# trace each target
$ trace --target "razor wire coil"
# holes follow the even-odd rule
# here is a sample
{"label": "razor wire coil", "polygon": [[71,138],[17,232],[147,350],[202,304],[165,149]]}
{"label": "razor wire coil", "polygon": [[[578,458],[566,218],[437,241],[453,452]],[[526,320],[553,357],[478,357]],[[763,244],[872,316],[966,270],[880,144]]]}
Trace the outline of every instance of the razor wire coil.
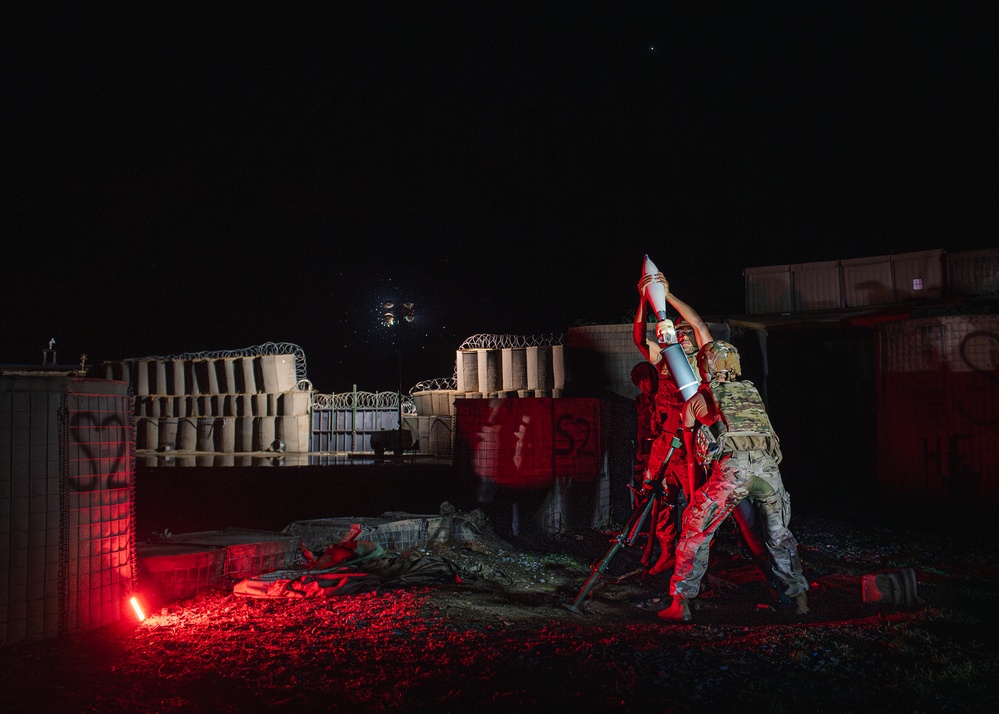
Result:
{"label": "razor wire coil", "polygon": [[[375,392],[368,392],[352,391],[347,392],[328,394],[313,393],[311,403],[312,409],[322,411],[344,409],[398,409],[400,405],[399,401],[400,395],[396,392],[385,391]],[[402,413],[407,414],[416,414],[415,404],[410,396],[402,395]]]}
{"label": "razor wire coil", "polygon": [[307,378],[307,364],[304,350],[297,344],[285,342],[278,343],[268,342],[258,345],[244,348],[186,353],[171,355],[148,356],[142,359],[191,361],[211,359],[239,358],[284,355],[293,355],[295,359],[296,388],[302,390],[311,388],[311,384]]}
{"label": "razor wire coil", "polygon": [[453,391],[457,389],[457,380],[455,376],[450,378],[436,378],[419,382],[410,389],[410,394],[423,391]]}
{"label": "razor wire coil", "polygon": [[458,350],[483,349],[496,349],[534,347],[546,347],[563,344],[563,335],[548,334],[536,335],[494,334],[479,333],[466,338]]}

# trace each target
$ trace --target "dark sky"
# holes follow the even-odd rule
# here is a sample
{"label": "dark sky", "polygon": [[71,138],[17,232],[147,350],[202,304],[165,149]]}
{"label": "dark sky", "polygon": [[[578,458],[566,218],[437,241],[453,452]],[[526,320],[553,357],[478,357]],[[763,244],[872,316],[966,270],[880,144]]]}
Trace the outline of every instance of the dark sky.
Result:
{"label": "dark sky", "polygon": [[[206,10],[198,3],[137,3],[112,10],[88,4],[33,3],[6,14],[0,30],[4,174],[2,293],[8,317],[0,362],[36,362],[53,336],[62,362],[107,359],[241,348],[268,342],[292,342],[304,348],[317,390],[392,389],[397,381],[397,348],[404,352],[404,383],[452,375],[455,349],[473,333],[561,333],[574,324],[620,322],[634,313],[642,258],[648,252],[682,296],[706,316],[744,313],[744,268],[935,249],[952,251],[995,246],[997,12],[995,2],[820,3],[682,10],[662,1],[612,3],[333,3],[323,10],[245,9],[243,2]],[[414,301],[417,320],[392,332],[378,324],[378,307],[385,299]]]}

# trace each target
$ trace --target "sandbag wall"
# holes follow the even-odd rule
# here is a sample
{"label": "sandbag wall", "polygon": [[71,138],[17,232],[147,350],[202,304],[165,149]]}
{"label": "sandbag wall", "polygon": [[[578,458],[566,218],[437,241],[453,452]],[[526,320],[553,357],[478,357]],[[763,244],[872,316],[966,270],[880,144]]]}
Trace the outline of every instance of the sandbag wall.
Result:
{"label": "sandbag wall", "polygon": [[289,354],[239,357],[176,359],[143,358],[106,364],[107,377],[131,382],[136,396],[136,449],[141,450],[229,453],[273,452],[308,452],[311,429],[310,406],[312,392],[296,389],[295,357]]}

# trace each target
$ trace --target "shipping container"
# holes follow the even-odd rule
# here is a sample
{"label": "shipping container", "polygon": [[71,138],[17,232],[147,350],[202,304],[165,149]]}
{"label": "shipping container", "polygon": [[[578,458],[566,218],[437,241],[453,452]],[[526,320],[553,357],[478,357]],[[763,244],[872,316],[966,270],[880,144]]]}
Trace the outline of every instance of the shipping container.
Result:
{"label": "shipping container", "polygon": [[746,286],[746,310],[748,314],[760,315],[789,313],[793,310],[793,297],[791,279],[791,265],[786,265],[767,266],[746,268],[743,272]]}
{"label": "shipping container", "polygon": [[844,300],[844,306],[850,308],[892,303],[896,300],[895,295],[891,255],[876,256],[841,260]]}
{"label": "shipping container", "polygon": [[939,250],[931,250],[891,255],[896,300],[902,302],[915,299],[937,299],[942,296],[944,288],[944,252]]}
{"label": "shipping container", "polygon": [[793,304],[795,312],[839,308],[843,306],[842,287],[839,260],[791,264]]}
{"label": "shipping container", "polygon": [[880,324],[876,336],[879,365],[876,371],[877,413],[877,479],[883,489],[903,496],[918,495],[955,501],[990,499],[999,495],[999,315],[969,315],[922,318]]}
{"label": "shipping container", "polygon": [[965,296],[999,298],[999,249],[992,249],[952,252],[946,253],[946,265],[948,288],[953,293]]}

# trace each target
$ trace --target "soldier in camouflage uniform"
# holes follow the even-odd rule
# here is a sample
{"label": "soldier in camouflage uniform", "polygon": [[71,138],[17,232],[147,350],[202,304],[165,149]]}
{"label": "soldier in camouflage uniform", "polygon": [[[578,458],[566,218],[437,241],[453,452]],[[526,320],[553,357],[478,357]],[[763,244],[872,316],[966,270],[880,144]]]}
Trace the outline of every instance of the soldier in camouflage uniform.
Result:
{"label": "soldier in camouflage uniform", "polygon": [[[779,444],[760,396],[752,382],[736,380],[741,373],[738,350],[727,342],[715,341],[700,347],[696,361],[703,382],[697,393],[684,404],[682,416],[684,441],[689,453],[694,453],[708,474],[706,482],[694,493],[691,505],[685,511],[681,536],[676,551],[676,564],[670,584],[671,605],[657,614],[664,621],[690,621],[691,615],[688,601],[698,595],[701,580],[707,571],[710,543],[719,526],[745,498],[750,498],[765,518],[767,534],[766,543],[774,573],[783,586],[786,596],[794,601],[797,614],[806,614],[808,583],[802,573],[797,542],[789,529],[790,499],[783,485],[778,465],[781,457]],[[694,468],[692,458],[687,467]]]}
{"label": "soldier in camouflage uniform", "polygon": [[[655,396],[655,422],[658,437],[652,443],[642,479],[645,491],[651,490],[654,478],[661,477],[664,492],[654,505],[650,523],[650,540],[641,560],[650,576],[664,572],[674,565],[674,549],[676,544],[678,511],[682,511],[689,501],[689,494],[685,494],[684,480],[687,476],[687,452],[683,447],[676,449],[663,475],[658,475],[670,447],[670,442],[679,430],[683,398],[663,356],[659,343],[646,339],[647,323],[645,288],[649,282],[656,281],[664,286],[666,298],[682,317],[675,325],[676,338],[695,371],[694,360],[699,345],[710,342],[712,337],[703,319],[688,305],[679,300],[670,292],[669,284],[660,271],[654,275],[643,275],[638,284],[640,299],[633,323],[633,340],[641,353],[658,372],[658,389]],[[653,565],[653,548],[656,544],[659,552]]]}

